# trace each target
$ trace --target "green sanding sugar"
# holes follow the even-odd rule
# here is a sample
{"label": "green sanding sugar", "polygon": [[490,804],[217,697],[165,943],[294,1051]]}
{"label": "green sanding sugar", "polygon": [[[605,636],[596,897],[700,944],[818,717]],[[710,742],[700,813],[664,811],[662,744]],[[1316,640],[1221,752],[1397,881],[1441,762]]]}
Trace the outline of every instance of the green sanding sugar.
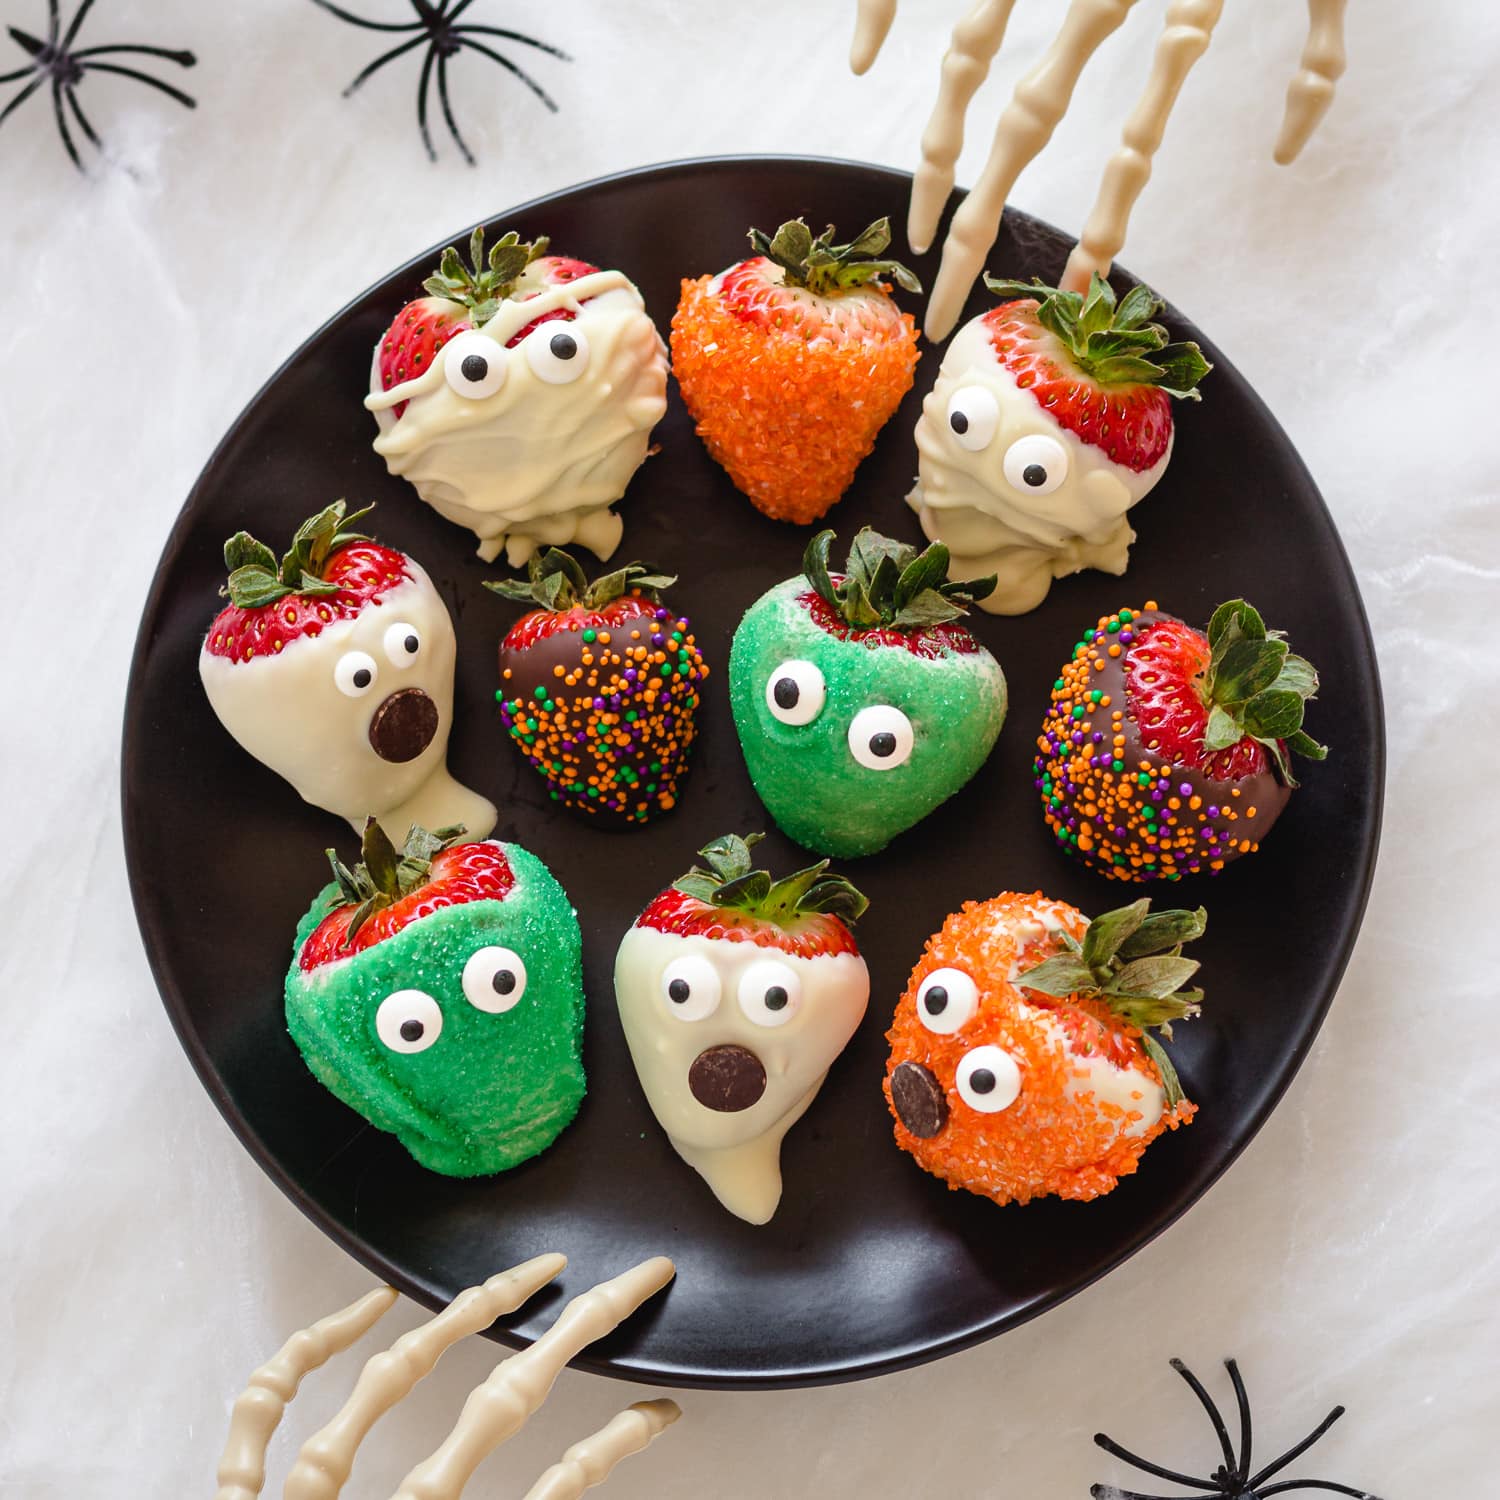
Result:
{"label": "green sanding sugar", "polygon": [[[487,899],[441,908],[369,948],[306,973],[295,958],[316,926],[343,901],[335,883],[324,888],[300,923],[285,986],[286,1019],[292,1037],[315,1076],[335,1095],[377,1127],[394,1133],[418,1163],[447,1176],[479,1176],[506,1170],[546,1149],[576,1114],[587,1087],[580,1054],[584,1008],[579,925],[566,894],[542,861],[514,844],[502,845],[516,882],[503,901]],[[469,1001],[463,979],[470,957],[483,948],[507,948],[525,967],[521,998],[507,1011],[492,1014]],[[413,989],[434,1000],[442,1017],[436,1040],[419,1052],[398,1052],[381,1040],[376,1015],[389,995]],[[484,961],[478,963],[470,984],[489,984]],[[395,1002],[387,1017],[398,1024],[406,1002]]]}

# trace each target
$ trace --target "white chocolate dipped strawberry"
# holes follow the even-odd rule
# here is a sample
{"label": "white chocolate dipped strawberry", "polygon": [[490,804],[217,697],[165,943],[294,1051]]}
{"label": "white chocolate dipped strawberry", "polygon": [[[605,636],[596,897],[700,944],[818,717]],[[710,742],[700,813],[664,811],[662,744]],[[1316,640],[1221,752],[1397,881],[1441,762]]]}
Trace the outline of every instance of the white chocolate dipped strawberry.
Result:
{"label": "white chocolate dipped strawberry", "polygon": [[637,289],[624,273],[545,253],[546,239],[527,244],[509,232],[485,254],[482,228],[471,236],[469,268],[452,246],[444,251],[439,271],[423,284],[429,294],[402,308],[374,350],[367,406],[381,429],[373,445],[393,474],[405,477],[440,515],[475,532],[483,560],[494,560],[503,548],[512,567],[524,566],[537,548],[578,544],[607,559],[621,540],[622,521],[611,509],[648,453],[651,430],[666,411],[667,353]]}
{"label": "white chocolate dipped strawberry", "polygon": [[780,1146],[786,1133],[811,1105],[831,1065],[857,1029],[869,997],[869,973],[848,929],[868,903],[845,879],[827,874],[827,860],[779,881],[751,866],[751,849],[761,836],[729,835],[700,850],[709,868],[696,867],[651,902],[622,940],[616,960],[615,987],[623,1029],[648,1103],[680,1156],[702,1176],[726,1209],[752,1224],[770,1220],[781,1198]]}
{"label": "white chocolate dipped strawberry", "polygon": [[243,748],[290,782],[303,799],[349,820],[359,830],[372,813],[397,844],[414,823],[427,827],[463,826],[471,839],[484,839],[498,816],[491,802],[456,781],[446,769],[446,750],[452,722],[456,643],[450,616],[426,572],[411,558],[348,529],[367,512],[346,515],[342,499],[303,524],[280,563],[269,549],[242,531],[225,545],[229,603],[213,621],[199,655],[200,677],[218,719]]}
{"label": "white chocolate dipped strawberry", "polygon": [[1125,516],[1158,483],[1170,459],[1174,433],[1171,397],[1198,399],[1197,384],[1210,368],[1195,343],[1169,343],[1166,329],[1150,321],[1163,305],[1147,288],[1137,286],[1118,303],[1108,283],[1094,275],[1087,297],[1035,284],[985,279],[990,290],[1009,300],[966,324],[954,337],[916,427],[920,476],[908,499],[929,538],[949,546],[955,579],[997,575],[998,585],[979,605],[996,614],[1022,614],[1041,604],[1055,579],[1089,568],[1122,575],[1135,535]]}

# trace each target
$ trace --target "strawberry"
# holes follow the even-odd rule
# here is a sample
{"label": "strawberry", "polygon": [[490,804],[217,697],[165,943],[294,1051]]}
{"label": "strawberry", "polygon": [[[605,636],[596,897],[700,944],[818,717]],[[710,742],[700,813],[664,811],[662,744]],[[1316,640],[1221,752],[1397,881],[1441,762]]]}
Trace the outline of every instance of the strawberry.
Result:
{"label": "strawberry", "polygon": [[329,850],[334,880],[321,891],[300,923],[284,991],[290,1034],[313,1072],[334,1094],[380,1129],[391,1131],[421,1164],[446,1175],[471,1176],[502,1171],[546,1148],[576,1113],[586,1088],[580,1053],[583,1010],[580,927],[566,894],[539,859],[517,846],[490,841],[453,845],[464,830],[412,828],[399,852],[372,817],[363,828],[362,862],[349,869]]}
{"label": "strawberry", "polygon": [[488,801],[453,780],[444,760],[452,720],[455,641],[451,618],[429,577],[413,559],[349,529],[366,511],[348,515],[341,499],[304,523],[279,562],[268,547],[241,531],[225,544],[229,602],[213,620],[199,656],[200,679],[220,721],[248,752],[290,781],[303,798],[360,825],[373,812],[400,835],[414,821],[464,822],[476,838],[492,829],[496,811]]}
{"label": "strawberry", "polygon": [[950,583],[947,548],[935,543],[923,552],[864,528],[854,538],[845,575],[828,572],[832,531],[819,533],[805,550],[803,575],[778,584],[750,606],[734,634],[729,667],[731,707],[746,763],[757,792],[785,834],[809,848],[843,858],[874,853],[962,788],[988,758],[1006,713],[1006,684],[999,662],[959,623],[967,607],[993,586],[993,579]]}
{"label": "strawberry", "polygon": [[679,1155],[700,1173],[727,1209],[750,1222],[763,1223],[773,1215],[781,1194],[779,1142],[811,1103],[831,1065],[857,1028],[868,1002],[869,975],[849,929],[868,905],[848,880],[829,874],[826,860],[778,881],[751,866],[758,835],[721,837],[700,851],[703,861],[648,904],[619,946],[614,980],[622,1024],[646,1098]]}
{"label": "strawberry", "polygon": [[782,224],[773,239],[752,228],[748,235],[757,254],[716,276],[683,282],[681,301],[672,321],[671,358],[685,401],[710,452],[757,507],[774,518],[806,524],[820,517],[842,496],[878,434],[911,386],[918,353],[914,320],[895,306],[883,276],[911,292],[922,290],[914,275],[897,261],[879,258],[890,242],[889,221],[883,217],[847,245],[832,244],[833,226],[815,239],[801,219]]}
{"label": "strawberry", "polygon": [[695,719],[708,670],[686,619],[663,606],[659,592],[676,582],[632,563],[590,583],[576,560],[556,548],[532,559],[528,580],[485,584],[503,597],[538,604],[507,632],[498,651],[502,686],[496,693],[503,723],[530,763],[542,774],[552,798],[607,823],[639,824],[675,806],[696,732]]}
{"label": "strawberry", "polygon": [[1054,685],[1034,767],[1047,821],[1059,843],[1114,879],[1136,881],[1218,871],[1240,855],[1254,851],[1284,808],[1296,783],[1291,767],[1291,753],[1322,761],[1328,752],[1301,728],[1306,703],[1319,687],[1316,671],[1242,599],[1216,609],[1205,634],[1160,611],[1154,603],[1101,617],[1078,643]]}
{"label": "strawberry", "polygon": [[883,1088],[896,1122],[895,1139],[926,1170],[960,1188],[1006,1203],[1048,1195],[1087,1200],[1110,1192],[1160,1134],[1190,1121],[1196,1112],[1153,1028],[1170,1040],[1173,1022],[1198,1014],[1203,992],[1181,988],[1200,967],[1180,951],[1206,929],[1204,910],[1151,912],[1149,899],[1090,921],[1074,908],[1042,896],[1008,892],[949,916],[915,968],[887,1036],[892,1048]]}

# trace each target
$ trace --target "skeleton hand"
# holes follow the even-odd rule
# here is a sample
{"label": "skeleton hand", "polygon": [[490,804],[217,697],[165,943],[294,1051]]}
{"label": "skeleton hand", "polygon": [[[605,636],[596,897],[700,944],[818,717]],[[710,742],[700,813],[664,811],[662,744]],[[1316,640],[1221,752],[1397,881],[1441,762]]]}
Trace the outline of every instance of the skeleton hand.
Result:
{"label": "skeleton hand", "polygon": [[[933,341],[947,337],[998,233],[1005,202],[1022,169],[1043,149],[1067,108],[1083,67],[1105,39],[1122,24],[1136,0],[1073,0],[1047,55],[1021,80],[998,122],[990,155],[971,193],[954,214],[925,318],[925,332]],[[1170,0],[1147,87],[1124,128],[1122,146],[1106,166],[1098,197],[1061,281],[1065,290],[1085,291],[1094,270],[1105,276],[1123,243],[1130,211],[1147,180],[1171,110],[1189,70],[1207,48],[1225,0]],[[1000,47],[1015,0],[980,0],[957,26],[943,64],[939,96],[922,140],[922,161],[915,175],[908,222],[908,241],[918,255],[929,249],[954,181],[954,165],[962,147],[965,112]],[[1274,158],[1283,165],[1295,159],[1331,103],[1336,80],[1344,71],[1343,18],[1346,0],[1307,0],[1312,24],[1299,68],[1290,85]],[[857,0],[858,15],[850,62],[855,73],[863,73],[875,59],[896,11],[896,0]]]}
{"label": "skeleton hand", "polygon": [[[608,1333],[673,1278],[674,1266],[658,1256],[573,1299],[549,1331],[527,1349],[504,1360],[469,1397],[455,1426],[440,1447],[406,1476],[392,1500],[457,1500],[480,1461],[522,1427],[545,1400],[559,1372],[583,1347]],[[519,1307],[566,1266],[565,1257],[547,1253],[459,1294],[445,1310],[368,1360],[349,1399],[337,1416],[304,1444],[284,1486],[284,1500],[336,1500],[348,1478],[357,1449],[377,1419],[406,1396],[450,1346]],[[229,1435],[218,1471],[217,1500],[252,1500],[262,1492],[267,1445],[304,1376],[361,1338],[394,1303],[397,1293],[386,1286],[291,1337],[274,1358],[255,1372],[234,1407]],[[619,1414],[605,1428],[572,1447],[527,1492],[526,1500],[573,1500],[605,1479],[619,1460],[643,1449],[681,1413],[671,1400],[642,1401]]]}

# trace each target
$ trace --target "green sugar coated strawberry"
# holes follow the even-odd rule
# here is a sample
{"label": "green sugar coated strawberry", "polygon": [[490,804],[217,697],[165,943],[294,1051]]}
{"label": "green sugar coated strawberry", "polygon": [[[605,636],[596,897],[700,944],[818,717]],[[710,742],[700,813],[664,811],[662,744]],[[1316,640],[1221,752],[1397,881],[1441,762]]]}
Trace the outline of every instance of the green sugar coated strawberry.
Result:
{"label": "green sugar coated strawberry", "polygon": [[994,578],[950,583],[947,548],[935,543],[922,551],[864,528],[855,537],[844,574],[829,573],[831,530],[812,538],[804,556],[804,574],[774,587],[751,606],[735,632],[729,666],[731,706],[749,772],[763,803],[788,837],[820,853],[846,858],[874,853],[960,790],[983,765],[999,733],[1008,700],[1000,664],[959,622],[968,607],[994,588]]}
{"label": "green sugar coated strawberry", "polygon": [[579,926],[568,897],[542,862],[521,847],[496,841],[456,843],[462,831],[413,828],[398,852],[372,818],[364,830],[363,862],[349,869],[329,850],[335,878],[319,893],[299,925],[284,987],[287,1027],[312,1072],[333,1094],[378,1128],[393,1133],[420,1164],[444,1175],[468,1177],[502,1172],[545,1150],[576,1114],[586,1089],[580,1049],[584,1009]]}

